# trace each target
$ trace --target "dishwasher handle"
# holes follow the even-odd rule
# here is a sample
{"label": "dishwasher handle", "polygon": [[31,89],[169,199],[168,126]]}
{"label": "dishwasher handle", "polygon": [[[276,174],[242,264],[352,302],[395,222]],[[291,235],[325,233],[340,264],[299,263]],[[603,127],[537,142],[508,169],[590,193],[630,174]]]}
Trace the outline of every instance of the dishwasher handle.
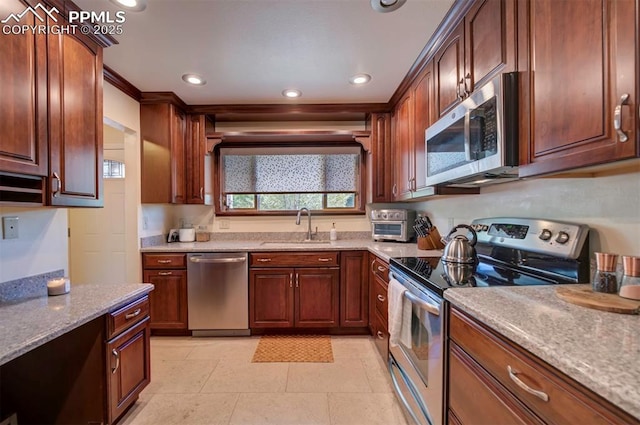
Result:
{"label": "dishwasher handle", "polygon": [[189,259],[190,262],[195,263],[238,263],[247,261],[246,257],[238,257],[216,258],[202,258],[198,256],[191,256]]}

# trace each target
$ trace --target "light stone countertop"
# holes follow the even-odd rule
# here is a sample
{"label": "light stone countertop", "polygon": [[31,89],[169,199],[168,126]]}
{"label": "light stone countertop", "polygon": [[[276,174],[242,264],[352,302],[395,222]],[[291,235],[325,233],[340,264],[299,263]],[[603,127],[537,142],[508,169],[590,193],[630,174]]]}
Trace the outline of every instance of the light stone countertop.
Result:
{"label": "light stone countertop", "polygon": [[445,291],[445,298],[453,304],[601,396],[640,420],[640,316],[605,312],[570,304],[558,298],[555,293],[555,286],[525,287],[457,288]]}
{"label": "light stone countertop", "polygon": [[416,257],[433,256],[438,257],[442,255],[442,250],[419,250],[416,243],[380,242],[376,242],[369,239],[340,239],[336,241],[328,241],[324,243],[267,242],[266,244],[262,241],[251,240],[241,241],[218,241],[181,243],[177,242],[160,244],[139,249],[142,252],[151,253],[174,252],[223,252],[246,251],[250,252],[279,251],[297,251],[350,250],[367,250],[387,261],[393,257]]}
{"label": "light stone countertop", "polygon": [[115,285],[85,284],[81,285],[72,285],[69,294],[54,296],[47,296],[45,292],[42,296],[0,303],[0,365],[4,364],[98,317],[114,310],[150,292],[154,286],[150,284],[129,284]]}

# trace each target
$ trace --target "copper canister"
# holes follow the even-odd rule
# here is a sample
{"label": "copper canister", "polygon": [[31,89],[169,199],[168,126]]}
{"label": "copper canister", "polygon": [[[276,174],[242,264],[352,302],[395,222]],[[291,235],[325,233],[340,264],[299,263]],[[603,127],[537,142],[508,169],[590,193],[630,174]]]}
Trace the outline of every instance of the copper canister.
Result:
{"label": "copper canister", "polygon": [[622,256],[623,267],[625,276],[640,277],[640,257],[628,256]]}
{"label": "copper canister", "polygon": [[596,269],[600,271],[610,272],[614,272],[616,271],[618,256],[617,254],[598,252],[594,253],[596,260]]}

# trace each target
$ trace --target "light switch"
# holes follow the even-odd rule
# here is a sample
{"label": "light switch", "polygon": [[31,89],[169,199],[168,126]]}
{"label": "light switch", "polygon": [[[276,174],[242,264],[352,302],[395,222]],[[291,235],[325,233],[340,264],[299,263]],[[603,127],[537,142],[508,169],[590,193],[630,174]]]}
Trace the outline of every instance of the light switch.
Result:
{"label": "light switch", "polygon": [[16,239],[19,237],[18,228],[18,223],[19,217],[15,216],[6,216],[2,217],[3,229],[3,239]]}

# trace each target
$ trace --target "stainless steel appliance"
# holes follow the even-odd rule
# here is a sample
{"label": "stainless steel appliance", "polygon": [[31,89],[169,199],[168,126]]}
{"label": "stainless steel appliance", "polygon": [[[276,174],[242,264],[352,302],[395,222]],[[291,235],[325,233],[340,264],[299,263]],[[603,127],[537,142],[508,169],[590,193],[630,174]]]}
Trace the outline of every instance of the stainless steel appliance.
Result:
{"label": "stainless steel appliance", "polygon": [[473,93],[456,107],[428,128],[425,133],[426,145],[426,185],[431,186],[443,184],[462,187],[479,186],[507,179],[513,180],[518,178],[518,146],[517,73],[506,73],[498,76]]}
{"label": "stainless steel appliance", "polygon": [[379,209],[370,211],[370,218],[372,230],[372,239],[376,241],[381,241],[385,240],[390,241],[407,242],[412,241],[415,236],[415,232],[413,227],[416,217],[416,213],[414,210],[402,209]]}
{"label": "stainless steel appliance", "polygon": [[439,257],[412,257],[390,258],[390,279],[395,279],[407,289],[403,296],[410,302],[401,304],[410,330],[404,338],[400,338],[397,345],[390,344],[389,369],[397,396],[405,408],[406,414],[417,424],[445,424],[445,393],[444,372],[448,366],[446,361],[448,324],[447,320],[448,304],[443,298],[444,291],[450,288],[581,283],[589,283],[590,271],[588,247],[588,226],[558,221],[523,218],[487,218],[474,220],[471,225],[477,235],[476,251],[479,259],[474,263],[453,263],[444,261]]}
{"label": "stainless steel appliance", "polygon": [[187,285],[188,295],[188,324],[193,336],[249,335],[248,288],[248,254],[244,252],[233,252],[231,253],[199,253],[189,254],[187,266],[188,281]]}

